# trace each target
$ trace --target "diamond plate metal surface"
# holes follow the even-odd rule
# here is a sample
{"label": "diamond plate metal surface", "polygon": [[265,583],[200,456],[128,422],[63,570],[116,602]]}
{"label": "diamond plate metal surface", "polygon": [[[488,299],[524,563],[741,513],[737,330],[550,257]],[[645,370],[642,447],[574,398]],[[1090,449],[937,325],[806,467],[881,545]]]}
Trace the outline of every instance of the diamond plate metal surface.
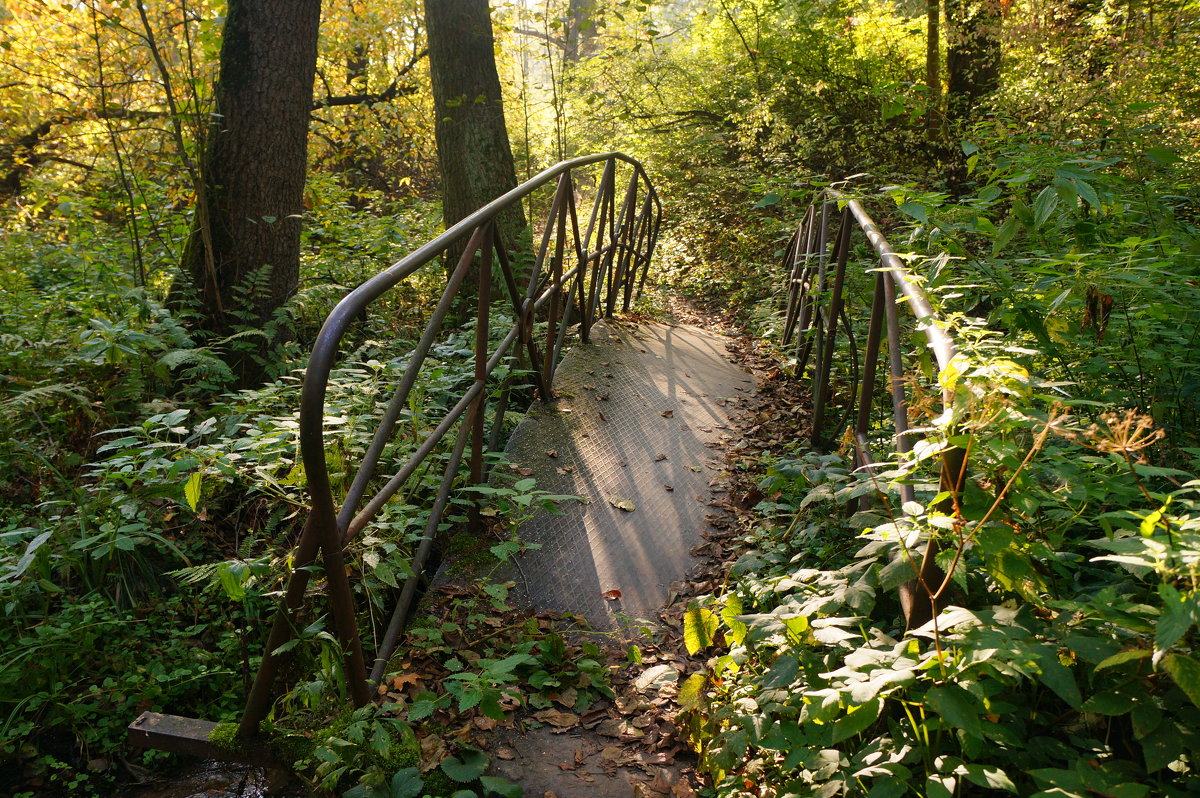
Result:
{"label": "diamond plate metal surface", "polygon": [[[542,546],[523,555],[510,577],[517,582],[516,597],[537,608],[583,615],[595,629],[616,629],[619,615],[650,619],[668,600],[668,586],[697,561],[688,553],[701,539],[713,495],[709,484],[722,466],[718,446],[743,395],[753,390],[753,379],[727,359],[724,337],[692,327],[610,322],[596,325],[589,345],[577,345],[562,362],[555,376],[556,404],[535,404],[516,430],[506,450],[512,462],[533,470],[539,489],[587,497],[587,503],[562,502],[563,515],[540,512],[521,526],[521,540]],[[620,590],[620,600],[605,600],[605,592]]]}

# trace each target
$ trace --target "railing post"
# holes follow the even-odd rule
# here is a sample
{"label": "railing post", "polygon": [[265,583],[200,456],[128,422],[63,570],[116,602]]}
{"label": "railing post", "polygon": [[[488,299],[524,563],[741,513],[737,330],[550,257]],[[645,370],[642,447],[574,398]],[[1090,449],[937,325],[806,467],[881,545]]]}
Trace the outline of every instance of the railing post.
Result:
{"label": "railing post", "polygon": [[[491,298],[491,287],[492,253],[494,246],[501,245],[498,236],[485,236],[480,259],[478,296],[478,314],[476,323],[474,376],[476,383],[484,386],[475,401],[471,411],[472,445],[470,460],[470,482],[475,485],[481,484],[484,478],[483,457],[485,445],[484,429],[487,394],[486,388]],[[473,533],[478,534],[482,528],[481,518],[477,508],[473,508],[470,517],[470,528]]]}
{"label": "railing post", "polygon": [[836,268],[823,347],[817,352],[820,356],[817,363],[814,387],[812,430],[812,443],[815,448],[823,448],[826,443],[821,432],[828,395],[833,356],[836,343],[837,323],[843,307],[843,289],[849,250],[850,226],[851,222],[849,208],[842,215],[835,247]]}

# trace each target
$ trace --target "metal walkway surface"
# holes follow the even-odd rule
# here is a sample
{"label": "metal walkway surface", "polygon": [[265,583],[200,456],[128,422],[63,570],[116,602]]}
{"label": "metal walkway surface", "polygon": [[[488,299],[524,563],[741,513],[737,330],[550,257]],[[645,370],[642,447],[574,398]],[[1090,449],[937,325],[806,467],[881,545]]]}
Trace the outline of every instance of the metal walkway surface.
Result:
{"label": "metal walkway surface", "polygon": [[541,546],[522,555],[511,578],[517,583],[516,597],[537,609],[582,614],[594,630],[615,630],[622,616],[632,619],[651,618],[667,603],[670,587],[696,560],[689,554],[714,511],[710,484],[723,462],[715,448],[730,431],[730,419],[754,380],[727,357],[724,337],[690,326],[609,321],[595,325],[589,344],[576,345],[558,368],[555,380],[556,404],[535,404],[517,428],[506,450],[511,461],[536,478],[538,489],[584,497],[587,502],[561,502],[562,515],[541,511],[520,526],[521,540]]}

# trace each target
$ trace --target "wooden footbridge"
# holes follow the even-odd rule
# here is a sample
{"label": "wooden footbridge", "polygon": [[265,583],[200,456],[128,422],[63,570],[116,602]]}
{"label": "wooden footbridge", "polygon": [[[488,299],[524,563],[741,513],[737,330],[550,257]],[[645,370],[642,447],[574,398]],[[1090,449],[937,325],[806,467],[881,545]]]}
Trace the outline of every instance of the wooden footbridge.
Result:
{"label": "wooden footbridge", "polygon": [[[730,435],[741,398],[755,389],[750,376],[728,360],[721,336],[697,328],[617,320],[643,287],[660,232],[661,203],[642,166],[623,154],[609,153],[562,162],[481,209],[347,295],[329,315],[313,349],[300,400],[300,445],[312,505],[291,557],[290,577],[265,640],[262,660],[237,728],[246,744],[236,751],[210,743],[213,722],[147,712],[129,726],[134,746],[282,766],[255,740],[278,695],[277,684],[316,572],[343,658],[341,666],[352,704],[365,705],[384,677],[435,557],[439,532],[454,489],[488,483],[488,453],[502,449],[545,490],[590,498],[561,515],[535,514],[522,528],[523,539],[541,545],[520,561],[522,596],[529,605],[583,615],[596,628],[611,628],[617,616],[650,617],[666,602],[668,585],[693,563],[689,552],[703,530],[723,437]],[[850,432],[858,468],[873,469],[872,444],[910,446],[906,407],[905,320],[923,332],[936,364],[946,366],[955,350],[922,293],[857,200],[828,190],[817,197],[787,246],[780,274],[786,290],[785,342],[813,384],[813,446],[822,447]],[[325,393],[347,330],[375,301],[421,269],[436,268],[456,257],[445,287],[390,399],[382,407],[376,433],[344,495],[335,497],[326,456]],[[429,517],[385,629],[367,650],[344,551],[429,463],[434,452],[448,453]],[[463,295],[474,301],[473,380],[424,440],[407,451],[396,447],[392,437],[435,344],[461,323]],[[497,216],[517,203],[545,212],[531,256],[515,259],[498,233]],[[531,381],[539,399],[511,436],[505,421],[525,382]],[[846,280],[851,267],[874,272],[869,299],[859,303]],[[928,616],[931,604],[910,584],[901,595],[912,622]],[[944,463],[943,481],[962,473],[953,451]]]}

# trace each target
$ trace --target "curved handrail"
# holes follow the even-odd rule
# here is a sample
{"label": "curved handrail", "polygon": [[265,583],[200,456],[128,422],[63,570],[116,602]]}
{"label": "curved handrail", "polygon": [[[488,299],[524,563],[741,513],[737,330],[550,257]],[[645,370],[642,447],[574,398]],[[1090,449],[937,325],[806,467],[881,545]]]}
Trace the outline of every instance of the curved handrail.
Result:
{"label": "curved handrail", "polygon": [[[549,400],[554,370],[577,304],[580,336],[586,342],[595,315],[611,316],[619,298],[625,311],[644,283],[661,222],[661,203],[640,162],[621,153],[612,152],[570,159],[547,169],[478,210],[351,291],[331,310],[316,339],[302,387],[299,427],[300,449],[313,504],[293,556],[287,588],[274,618],[261,664],[240,722],[239,735],[252,736],[269,709],[279,656],[275,653],[293,636],[292,616],[302,603],[312,561],[321,551],[335,629],[343,654],[343,671],[356,706],[370,699],[369,682],[378,682],[403,627],[460,464],[470,443],[471,479],[476,485],[484,481],[483,452],[496,446],[508,398],[507,381],[494,409],[490,441],[484,441],[488,378],[519,340],[531,362],[540,396]],[[323,422],[328,381],[347,329],[373,301],[445,253],[452,253],[465,242],[464,249],[412,355],[341,507],[336,504],[327,468]],[[458,422],[459,430],[423,537],[411,565],[414,573],[406,582],[368,679],[343,552],[346,542],[366,526]],[[463,286],[478,263],[475,377],[466,391],[394,475],[360,508],[411,389]],[[557,184],[524,294],[495,222],[499,214],[551,182]],[[514,323],[494,351],[488,351],[494,258],[499,268],[503,291],[512,305]],[[579,224],[574,174],[592,166],[602,166],[586,228]],[[616,172],[620,163],[632,168],[622,197],[618,197]],[[539,312],[548,324],[542,349],[532,336]]]}
{"label": "curved handrail", "polygon": [[[812,444],[820,449],[838,435],[826,436],[823,432],[831,384],[834,349],[839,325],[844,329],[851,355],[851,399],[837,431],[847,423],[856,398],[857,410],[853,430],[855,467],[871,472],[877,465],[871,454],[868,437],[875,390],[875,380],[885,326],[896,446],[901,453],[911,449],[898,303],[908,306],[940,369],[945,369],[957,353],[956,344],[941,322],[923,290],[857,199],[828,187],[816,197],[789,242],[782,262],[789,274],[788,299],[784,328],[784,345],[795,341],[798,374],[807,370],[810,357],[814,354]],[[878,257],[879,267],[869,268],[876,276],[866,344],[861,359],[845,307],[844,289],[853,228],[859,228]],[[901,601],[909,627],[921,624],[932,614],[932,604],[915,580],[901,588]],[[956,494],[964,478],[964,452],[951,446],[942,452],[940,474],[942,490]],[[922,561],[924,584],[933,583],[935,543],[931,538]],[[840,206],[841,214],[831,252],[829,234],[831,211]],[[901,496],[906,503],[915,497],[912,485],[901,485]],[[953,388],[943,388],[942,400],[945,408],[953,402]],[[830,255],[835,268],[831,281],[829,272]]]}

